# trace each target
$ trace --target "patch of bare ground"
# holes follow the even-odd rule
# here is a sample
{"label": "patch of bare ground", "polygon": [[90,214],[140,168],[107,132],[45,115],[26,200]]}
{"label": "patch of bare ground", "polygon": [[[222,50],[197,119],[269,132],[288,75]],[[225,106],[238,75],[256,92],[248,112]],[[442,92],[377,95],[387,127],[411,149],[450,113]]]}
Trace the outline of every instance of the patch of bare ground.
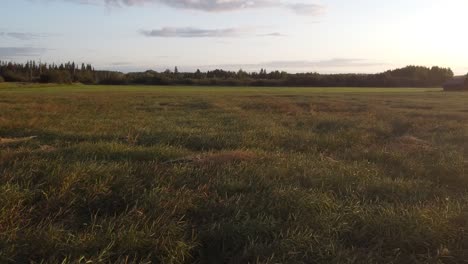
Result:
{"label": "patch of bare ground", "polygon": [[320,158],[322,161],[326,161],[332,163],[338,163],[341,161],[339,161],[333,157],[324,153],[320,153]]}
{"label": "patch of bare ground", "polygon": [[0,138],[0,146],[2,145],[13,144],[25,142],[32,140],[38,137],[36,136],[30,136],[30,137],[12,138]]}
{"label": "patch of bare ground", "polygon": [[398,137],[396,138],[386,146],[388,150],[393,151],[407,151],[411,152],[420,150],[427,151],[432,150],[433,148],[432,144],[429,142],[410,135],[403,135],[405,136]]}
{"label": "patch of bare ground", "polygon": [[47,145],[41,145],[39,149],[36,151],[47,153],[53,152],[57,150],[57,148],[53,146]]}
{"label": "patch of bare ground", "polygon": [[413,145],[425,146],[429,146],[430,144],[429,142],[418,138],[410,135],[406,135],[397,138],[397,142],[402,144]]}
{"label": "patch of bare ground", "polygon": [[250,151],[238,150],[232,151],[225,151],[198,155],[185,157],[184,158],[167,161],[166,164],[191,163],[198,165],[220,165],[234,163],[249,161],[256,159],[258,155]]}

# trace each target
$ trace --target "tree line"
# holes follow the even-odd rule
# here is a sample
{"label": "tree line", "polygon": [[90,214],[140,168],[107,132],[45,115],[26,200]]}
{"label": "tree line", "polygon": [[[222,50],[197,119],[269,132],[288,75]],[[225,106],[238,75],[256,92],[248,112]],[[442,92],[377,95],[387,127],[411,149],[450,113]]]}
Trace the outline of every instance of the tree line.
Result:
{"label": "tree line", "polygon": [[7,82],[28,82],[51,83],[67,83],[78,82],[91,84],[95,83],[95,69],[89,64],[84,64],[78,65],[72,62],[63,63],[59,65],[57,64],[37,63],[34,61],[29,61],[23,64],[10,62],[0,61],[0,77]]}
{"label": "tree line", "polygon": [[220,69],[203,72],[199,70],[192,72],[179,72],[178,68],[161,72],[150,70],[143,72],[124,73],[115,71],[103,71],[95,70],[91,64],[77,64],[69,62],[58,65],[29,61],[25,64],[0,61],[0,81],[14,82],[63,83],[106,84],[113,85],[135,84],[146,85],[208,85],[239,86],[294,86],[317,87],[431,87],[440,86],[454,75],[451,68],[414,66],[410,66],[375,74],[330,74],[308,73],[289,73],[282,71],[269,71],[262,69],[258,72],[248,72],[243,70],[235,71],[228,71]]}

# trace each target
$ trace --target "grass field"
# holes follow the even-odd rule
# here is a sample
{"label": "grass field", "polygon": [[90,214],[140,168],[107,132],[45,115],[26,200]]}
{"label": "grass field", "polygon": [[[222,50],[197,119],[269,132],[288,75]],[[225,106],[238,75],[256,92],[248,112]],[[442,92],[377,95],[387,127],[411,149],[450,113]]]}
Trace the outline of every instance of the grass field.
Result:
{"label": "grass field", "polygon": [[0,263],[468,263],[468,176],[466,172],[468,145],[468,93],[445,93],[438,89],[304,88],[263,88],[114,86],[35,86],[12,84],[0,84]]}

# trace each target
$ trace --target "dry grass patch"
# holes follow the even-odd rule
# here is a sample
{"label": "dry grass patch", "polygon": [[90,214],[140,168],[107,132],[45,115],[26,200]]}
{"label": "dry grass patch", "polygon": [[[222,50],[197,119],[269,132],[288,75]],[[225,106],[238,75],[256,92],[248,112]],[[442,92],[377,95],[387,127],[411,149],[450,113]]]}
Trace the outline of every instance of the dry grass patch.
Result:
{"label": "dry grass patch", "polygon": [[388,149],[392,151],[408,152],[421,151],[429,151],[434,149],[431,143],[427,141],[421,139],[414,136],[408,135],[403,135],[405,136],[398,137],[389,144],[387,146]]}
{"label": "dry grass patch", "polygon": [[410,145],[422,146],[426,147],[430,147],[431,144],[427,141],[423,140],[413,136],[407,135],[406,135],[398,138],[397,138],[396,142],[401,144]]}
{"label": "dry grass patch", "polygon": [[38,150],[38,151],[42,152],[47,153],[53,152],[57,150],[57,148],[53,146],[47,145],[41,145]]}
{"label": "dry grass patch", "polygon": [[244,110],[249,111],[256,111],[265,113],[279,113],[289,115],[298,115],[310,111],[310,106],[309,109],[305,109],[305,104],[301,105],[296,103],[285,100],[265,99],[260,100],[262,101],[258,100],[243,103],[239,106]]}
{"label": "dry grass patch", "polygon": [[258,156],[257,154],[250,151],[238,150],[232,151],[223,151],[215,153],[211,153],[185,157],[180,159],[173,160],[166,162],[166,164],[183,163],[191,163],[199,165],[219,165],[233,163],[249,161],[256,159]]}
{"label": "dry grass patch", "polygon": [[0,146],[2,145],[13,144],[25,142],[32,140],[38,137],[36,136],[30,136],[30,137],[12,138],[0,138]]}
{"label": "dry grass patch", "polygon": [[311,107],[314,112],[333,113],[339,113],[345,115],[350,115],[354,113],[359,113],[368,111],[368,107],[366,105],[351,103],[347,103],[336,101],[332,101],[330,102],[318,103],[314,103]]}
{"label": "dry grass patch", "polygon": [[223,164],[248,161],[255,159],[258,156],[254,153],[249,151],[238,150],[234,150],[236,151],[231,151],[214,153],[200,156],[198,160],[196,162],[200,164]]}

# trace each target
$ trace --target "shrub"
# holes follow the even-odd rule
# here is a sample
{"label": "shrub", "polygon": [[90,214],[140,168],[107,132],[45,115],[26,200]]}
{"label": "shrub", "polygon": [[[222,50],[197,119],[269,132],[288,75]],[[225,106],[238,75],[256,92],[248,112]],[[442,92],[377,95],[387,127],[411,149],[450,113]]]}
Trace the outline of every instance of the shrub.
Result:
{"label": "shrub", "polygon": [[4,82],[4,79],[1,75],[0,78],[0,83]]}

